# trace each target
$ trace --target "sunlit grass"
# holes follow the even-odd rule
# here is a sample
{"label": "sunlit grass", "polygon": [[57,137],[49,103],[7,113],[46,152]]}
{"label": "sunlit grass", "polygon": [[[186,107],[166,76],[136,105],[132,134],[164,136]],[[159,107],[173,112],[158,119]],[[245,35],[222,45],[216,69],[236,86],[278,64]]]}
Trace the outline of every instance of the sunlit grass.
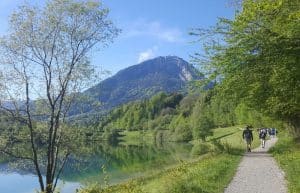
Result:
{"label": "sunlit grass", "polygon": [[[220,142],[227,143],[232,147],[235,148],[240,148],[245,149],[245,142],[242,137],[243,128],[239,127],[231,127],[227,129],[230,130],[230,135],[227,136],[222,138]],[[255,147],[258,147],[260,142],[258,136],[258,134],[256,130],[253,130],[253,137],[254,139],[252,145],[253,149]],[[222,129],[216,130],[216,135],[217,135],[224,132],[225,129],[224,128]]]}
{"label": "sunlit grass", "polygon": [[237,156],[225,154],[221,154],[217,156],[211,156],[203,159],[194,163],[183,164],[164,173],[163,173],[156,178],[147,183],[143,185],[143,191],[149,193],[165,193],[172,192],[177,193],[210,192],[212,193],[217,192],[222,192],[234,174],[234,170],[239,161],[240,156]]}
{"label": "sunlit grass", "polygon": [[81,191],[80,193],[150,193],[199,193],[203,192],[212,193],[221,193],[230,181],[240,160],[241,156],[226,154],[219,154],[217,155],[211,155],[204,158],[200,161],[189,163],[183,163],[174,168],[163,171],[161,173],[145,178],[141,178],[101,190],[101,188],[96,186],[91,186],[86,189]]}
{"label": "sunlit grass", "polygon": [[126,131],[120,132],[120,136],[121,135],[123,136],[119,138],[121,140],[120,144],[129,145],[138,145],[142,143],[145,144],[153,144],[154,140],[154,133],[153,131],[149,131],[145,130],[146,131]]}
{"label": "sunlit grass", "polygon": [[279,164],[282,169],[284,170],[288,184],[288,189],[289,193],[299,193],[300,191],[300,141],[299,137],[298,139],[293,138],[291,134],[290,134],[286,131],[281,131],[283,132],[279,132],[279,140],[277,143],[270,151],[273,155]]}
{"label": "sunlit grass", "polygon": [[[245,142],[242,137],[243,129],[245,129],[241,126],[231,126],[233,127],[220,128],[214,129],[213,132],[213,136],[208,137],[207,141],[210,142],[215,140],[219,140],[221,143],[229,145],[232,148],[244,150],[246,146]],[[258,133],[255,128],[254,130],[253,128],[253,136],[254,140],[252,144],[253,149],[254,148],[259,146],[260,142],[258,137]]]}

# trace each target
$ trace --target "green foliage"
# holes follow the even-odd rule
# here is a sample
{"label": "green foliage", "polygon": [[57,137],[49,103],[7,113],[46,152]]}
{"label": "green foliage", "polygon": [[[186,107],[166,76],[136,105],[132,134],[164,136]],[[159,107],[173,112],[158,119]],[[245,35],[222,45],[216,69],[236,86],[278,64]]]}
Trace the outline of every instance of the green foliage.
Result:
{"label": "green foliage", "polygon": [[173,135],[168,135],[167,140],[172,141],[188,141],[192,139],[192,132],[190,122],[190,116],[197,97],[195,96],[189,95],[185,97],[181,94],[173,94],[167,95],[163,93],[160,93],[147,100],[137,102],[133,102],[119,107],[115,109],[109,114],[105,120],[100,121],[99,126],[99,130],[111,130],[118,129],[131,131],[136,130],[142,131],[147,130],[171,130],[173,133]]}
{"label": "green foliage", "polygon": [[[129,103],[121,106],[111,111],[105,120],[100,120],[99,126],[102,130],[109,129],[135,130],[156,129],[165,129],[165,125],[169,123],[170,119],[169,115],[173,114],[177,105],[178,105],[180,101],[183,97],[181,94],[175,94],[167,95],[164,93],[160,93],[147,100]],[[152,121],[157,118],[154,122]]]}
{"label": "green foliage", "polygon": [[184,118],[184,116],[180,115],[182,116],[178,116],[175,122],[176,123],[174,135],[174,140],[179,142],[188,141],[192,140],[193,136],[192,133],[188,120]]}
{"label": "green foliage", "polygon": [[211,150],[211,146],[210,145],[206,143],[201,142],[199,143],[194,144],[194,145],[191,152],[192,155],[202,155],[207,153]]}
{"label": "green foliage", "polygon": [[200,98],[197,102],[193,110],[191,117],[191,122],[193,133],[194,140],[195,139],[202,139],[204,142],[206,138],[206,137],[210,135],[212,135],[211,129],[215,126],[214,123],[213,117],[211,112],[210,103],[209,99],[205,95],[201,97]]}
{"label": "green foliage", "polygon": [[[237,104],[241,103],[259,112],[278,119],[284,120],[294,126],[294,128],[299,128],[300,113],[300,79],[300,70],[299,66],[300,58],[300,38],[300,13],[300,3],[296,0],[260,0],[258,1],[246,0],[242,2],[242,10],[238,12],[234,20],[220,19],[218,25],[210,30],[206,31],[205,35],[212,37],[206,45],[207,56],[210,62],[202,62],[212,72],[211,77],[217,79],[219,84],[216,88],[217,96],[227,103],[233,101]],[[203,31],[200,30],[193,33],[201,36]]]}
{"label": "green foliage", "polygon": [[236,101],[230,98],[226,98],[226,100],[219,94],[217,89],[216,89],[209,95],[211,95],[210,108],[210,113],[212,114],[215,126],[224,127],[232,126],[238,124],[236,118],[237,120],[237,116],[234,111],[237,105]]}
{"label": "green foliage", "polygon": [[[216,115],[214,107],[218,107],[218,105],[212,106],[211,96],[212,92],[200,94],[188,94],[184,98],[182,94],[173,94],[167,95],[163,93],[160,93],[147,100],[135,102],[120,106],[109,113],[107,117],[99,122],[98,130],[103,130],[107,131],[117,129],[132,131],[138,130],[136,131],[153,130],[157,131],[164,130],[170,130],[169,136],[164,134],[164,140],[171,141],[189,141],[193,139],[200,139],[205,140],[206,137],[212,134],[211,129],[215,127],[218,124],[215,117]],[[230,125],[225,121],[221,121],[223,122],[222,126]]]}
{"label": "green foliage", "polygon": [[[277,122],[252,108],[248,107],[245,103],[238,103],[231,99],[225,102],[223,99],[215,90],[210,90],[208,91],[202,91],[201,94],[189,94],[183,97],[181,94],[174,94],[168,95],[161,93],[147,100],[136,102],[132,102],[114,109],[106,118],[100,121],[97,130],[101,131],[105,130],[105,133],[109,133],[114,130],[141,131],[151,130],[157,132],[154,136],[156,138],[163,139],[163,141],[189,141],[193,139],[200,139],[204,142],[207,137],[212,135],[212,129],[218,127],[226,127],[238,124],[252,124],[253,126],[260,127],[266,126],[267,127],[278,127]],[[170,132],[160,132],[167,129]]]}

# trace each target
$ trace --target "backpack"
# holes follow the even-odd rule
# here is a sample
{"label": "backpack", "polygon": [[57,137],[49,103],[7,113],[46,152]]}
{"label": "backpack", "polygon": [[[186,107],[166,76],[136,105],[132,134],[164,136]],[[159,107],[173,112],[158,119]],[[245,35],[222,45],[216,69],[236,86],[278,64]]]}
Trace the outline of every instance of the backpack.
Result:
{"label": "backpack", "polygon": [[251,139],[251,130],[244,130],[244,137],[247,139]]}
{"label": "backpack", "polygon": [[259,135],[260,138],[265,138],[266,136],[266,132],[262,130]]}

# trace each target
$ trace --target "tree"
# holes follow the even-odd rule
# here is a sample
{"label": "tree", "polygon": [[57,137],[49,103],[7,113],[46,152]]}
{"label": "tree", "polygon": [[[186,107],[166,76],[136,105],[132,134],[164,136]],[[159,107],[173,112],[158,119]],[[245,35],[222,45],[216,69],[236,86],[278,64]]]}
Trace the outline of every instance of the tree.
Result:
{"label": "tree", "polygon": [[187,118],[186,119],[184,115],[180,115],[174,120],[173,121],[173,125],[175,125],[174,136],[174,140],[178,142],[185,142],[189,141],[193,139],[193,137],[190,125]]}
{"label": "tree", "polygon": [[218,25],[209,30],[195,30],[194,34],[203,38],[209,37],[209,42],[206,42],[207,58],[202,58],[201,63],[209,67],[212,77],[217,77],[219,84],[217,88],[218,95],[225,100],[234,98],[235,102],[242,102],[260,112],[269,116],[286,121],[299,131],[300,119],[300,70],[299,66],[300,56],[300,26],[299,22],[300,14],[300,3],[296,0],[260,0],[256,1],[248,0],[242,1],[242,8],[235,16],[234,20],[229,20],[224,18],[220,19]]}
{"label": "tree", "polygon": [[212,109],[211,108],[211,96],[210,98],[211,93],[209,91],[205,93],[203,91],[202,95],[199,98],[194,107],[192,110],[192,112],[190,120],[190,124],[193,129],[192,131],[193,133],[193,138],[196,139],[200,139],[203,141],[205,141],[207,137],[212,135],[213,134],[212,130],[215,126],[213,119]]}
{"label": "tree", "polygon": [[[1,38],[1,63],[3,64],[1,78],[1,108],[23,126],[21,130],[25,132],[23,139],[24,147],[30,150],[26,155],[22,155],[14,145],[15,141],[1,139],[1,151],[16,158],[27,159],[33,163],[40,186],[41,192],[53,193],[64,166],[71,152],[70,148],[62,147],[70,142],[64,128],[65,117],[73,100],[76,95],[90,79],[94,69],[89,60],[89,53],[97,48],[108,45],[115,38],[119,31],[108,18],[108,10],[103,8],[100,1],[51,0],[42,8],[27,5],[23,5],[11,15],[9,34]],[[32,100],[39,97],[38,103]],[[41,175],[45,174],[45,181]]]}

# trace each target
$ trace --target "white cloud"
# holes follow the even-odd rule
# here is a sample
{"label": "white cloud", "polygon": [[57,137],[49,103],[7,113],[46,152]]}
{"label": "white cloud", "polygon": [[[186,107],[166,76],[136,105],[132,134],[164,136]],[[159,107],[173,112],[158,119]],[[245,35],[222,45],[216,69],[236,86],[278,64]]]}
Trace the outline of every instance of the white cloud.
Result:
{"label": "white cloud", "polygon": [[184,41],[183,34],[181,30],[177,28],[164,26],[164,25],[157,21],[154,21],[148,22],[144,20],[138,20],[138,21],[131,23],[128,25],[126,25],[126,30],[125,28],[124,33],[125,37],[147,36],[153,37],[164,41],[172,43],[177,42],[182,42]]}
{"label": "white cloud", "polygon": [[143,52],[140,52],[138,58],[138,63],[140,63],[146,60],[150,59],[154,57],[154,53],[152,49],[149,49]]}
{"label": "white cloud", "polygon": [[138,58],[138,63],[140,63],[144,61],[155,57],[155,52],[157,49],[157,47],[155,46],[152,48],[151,48],[139,53]]}

